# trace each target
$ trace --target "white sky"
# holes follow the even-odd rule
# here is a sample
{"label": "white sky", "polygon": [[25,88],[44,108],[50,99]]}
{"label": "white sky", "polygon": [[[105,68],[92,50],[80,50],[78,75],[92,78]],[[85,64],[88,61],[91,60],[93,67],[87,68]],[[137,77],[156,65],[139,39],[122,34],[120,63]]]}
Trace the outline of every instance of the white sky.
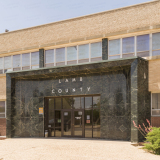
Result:
{"label": "white sky", "polygon": [[114,9],[131,5],[150,1],[148,0],[68,0],[70,1],[64,0],[0,0],[0,33],[3,33],[7,28],[10,31],[21,29],[38,25],[40,25],[57,21],[76,17],[95,13],[112,9]]}

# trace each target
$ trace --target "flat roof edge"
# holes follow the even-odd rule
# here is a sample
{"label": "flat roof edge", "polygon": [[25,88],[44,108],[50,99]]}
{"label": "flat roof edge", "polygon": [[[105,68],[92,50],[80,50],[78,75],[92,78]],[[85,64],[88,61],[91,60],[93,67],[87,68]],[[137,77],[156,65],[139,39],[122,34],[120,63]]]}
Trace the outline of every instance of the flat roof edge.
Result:
{"label": "flat roof edge", "polygon": [[105,11],[95,13],[82,16],[71,18],[58,21],[53,22],[40,25],[29,27],[21,29],[11,31],[2,33],[0,33],[0,36],[4,34],[8,34],[11,33],[25,30],[30,29],[41,27],[54,24],[63,22],[73,20],[80,19],[80,18],[92,16],[108,12],[110,12],[114,11],[128,8],[138,6],[147,4],[156,2],[160,1],[160,0],[153,0],[151,1],[145,2],[137,4],[127,6],[118,8]]}

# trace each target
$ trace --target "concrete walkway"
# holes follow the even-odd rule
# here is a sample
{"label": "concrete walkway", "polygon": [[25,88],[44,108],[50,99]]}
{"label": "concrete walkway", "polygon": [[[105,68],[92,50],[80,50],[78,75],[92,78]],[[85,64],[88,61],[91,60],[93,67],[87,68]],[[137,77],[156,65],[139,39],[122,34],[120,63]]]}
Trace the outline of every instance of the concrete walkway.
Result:
{"label": "concrete walkway", "polygon": [[0,140],[0,160],[160,160],[160,156],[154,155],[146,152],[138,147],[136,147],[132,146],[130,142],[120,141],[95,140],[75,139],[49,139],[41,138],[43,139],[37,138],[14,138],[12,139]]}

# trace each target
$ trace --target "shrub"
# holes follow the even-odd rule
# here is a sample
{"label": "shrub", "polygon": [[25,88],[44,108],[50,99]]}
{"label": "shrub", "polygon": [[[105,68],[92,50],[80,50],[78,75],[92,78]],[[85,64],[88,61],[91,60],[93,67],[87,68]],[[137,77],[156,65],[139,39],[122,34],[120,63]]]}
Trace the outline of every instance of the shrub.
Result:
{"label": "shrub", "polygon": [[143,148],[154,152],[155,154],[160,155],[160,128],[152,127],[152,132],[151,130],[148,134],[147,132],[146,141],[144,142],[148,142],[150,143],[145,143]]}

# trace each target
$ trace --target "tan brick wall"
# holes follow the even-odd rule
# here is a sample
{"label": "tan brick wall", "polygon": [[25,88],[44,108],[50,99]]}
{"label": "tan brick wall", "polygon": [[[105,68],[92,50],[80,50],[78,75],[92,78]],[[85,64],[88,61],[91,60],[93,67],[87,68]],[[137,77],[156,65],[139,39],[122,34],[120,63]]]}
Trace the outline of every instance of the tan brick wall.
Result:
{"label": "tan brick wall", "polygon": [[160,117],[151,117],[151,125],[155,127],[160,127]]}
{"label": "tan brick wall", "polygon": [[0,118],[0,136],[6,136],[6,119],[4,118]]}
{"label": "tan brick wall", "polygon": [[160,25],[160,1],[153,2],[124,8],[105,12],[73,19],[54,23],[17,31],[6,33],[0,35],[0,52],[13,50],[20,49],[28,47],[37,46],[45,44],[71,40],[72,39],[77,39],[94,36],[108,34],[108,33],[124,31],[128,30],[132,30],[143,27],[143,28],[154,25]]}
{"label": "tan brick wall", "polygon": [[150,60],[149,63],[149,91],[154,92],[160,92],[160,59],[156,59],[154,60]]}
{"label": "tan brick wall", "polygon": [[5,101],[6,99],[6,76],[2,76],[1,74],[0,79],[0,101]]}

